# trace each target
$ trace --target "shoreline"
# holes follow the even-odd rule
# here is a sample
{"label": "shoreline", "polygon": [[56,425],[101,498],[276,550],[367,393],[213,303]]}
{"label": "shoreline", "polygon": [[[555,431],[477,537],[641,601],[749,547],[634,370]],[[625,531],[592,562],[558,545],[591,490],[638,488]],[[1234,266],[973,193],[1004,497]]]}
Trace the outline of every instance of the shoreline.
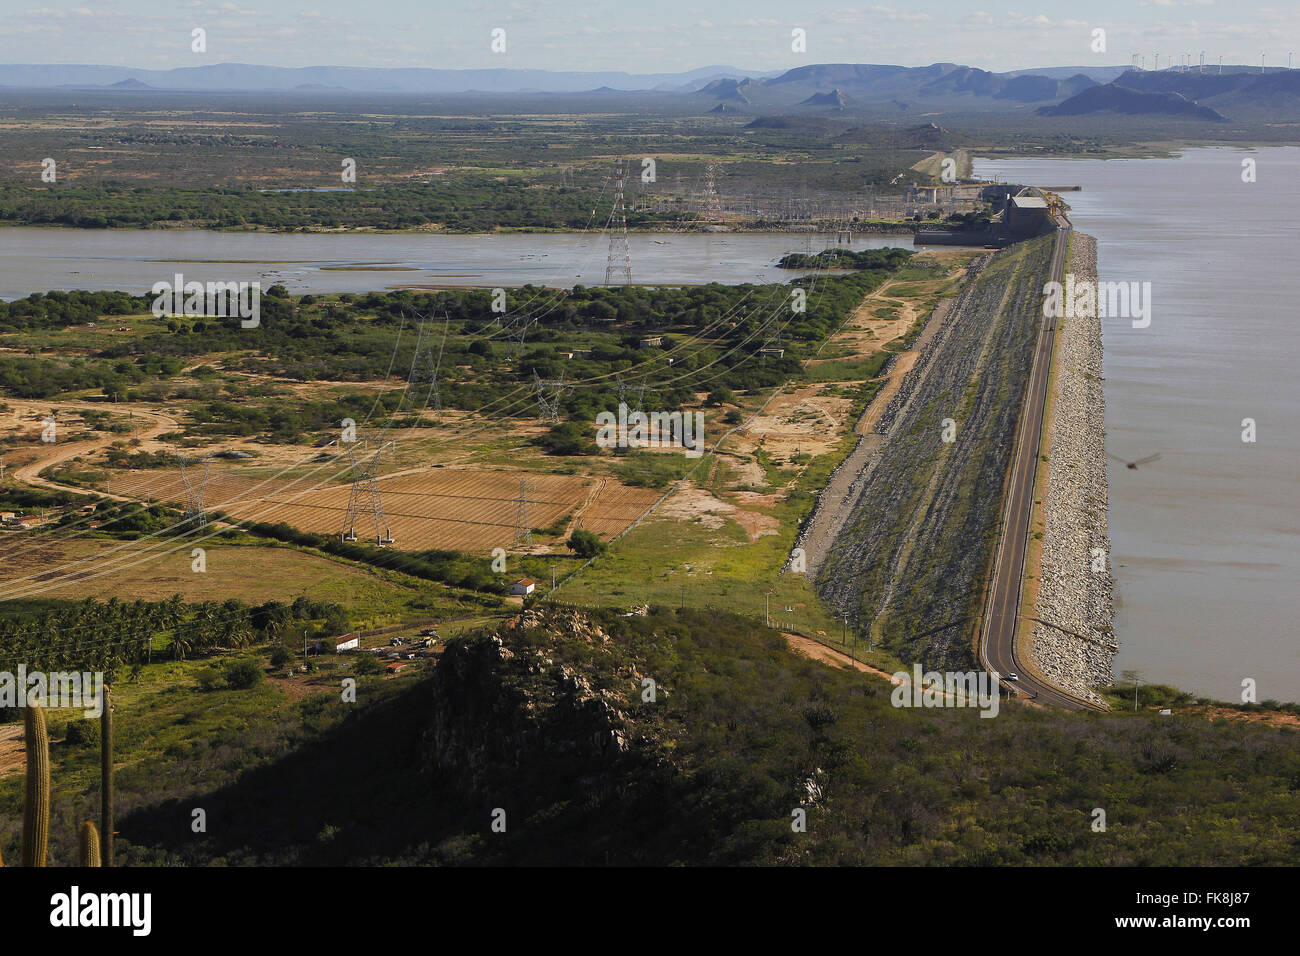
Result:
{"label": "shoreline", "polygon": [[[88,227],[55,223],[35,223],[2,221],[0,228],[98,233],[151,232],[161,233],[191,231],[233,235],[326,236],[403,235],[469,238],[508,235],[580,235],[604,234],[604,230],[519,226],[502,226],[490,230],[460,231],[431,227],[415,227],[407,229],[387,229],[365,226],[331,228],[304,226],[281,228],[216,227],[190,223],[169,223],[165,225]],[[663,228],[628,227],[628,235],[789,235],[793,236],[826,235],[838,231],[832,221],[807,228],[780,229],[763,226],[730,225],[720,229],[714,229],[665,224]],[[914,235],[927,225],[923,222],[874,221],[855,224],[853,236]]]}

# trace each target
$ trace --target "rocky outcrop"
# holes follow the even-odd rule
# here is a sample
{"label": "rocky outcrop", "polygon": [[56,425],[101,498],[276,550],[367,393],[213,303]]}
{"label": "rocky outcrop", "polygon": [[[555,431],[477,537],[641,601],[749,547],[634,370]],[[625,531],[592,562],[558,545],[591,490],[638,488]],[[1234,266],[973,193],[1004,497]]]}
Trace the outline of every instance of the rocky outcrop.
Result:
{"label": "rocky outcrop", "polygon": [[[502,781],[520,778],[543,768],[577,777],[602,774],[630,749],[628,717],[622,708],[629,696],[595,685],[599,669],[581,666],[581,655],[566,654],[574,663],[556,661],[558,646],[578,642],[600,655],[610,638],[601,627],[577,612],[528,610],[509,620],[494,633],[449,645],[440,660],[431,684],[432,712],[421,742],[419,761],[423,771],[446,776],[473,793],[499,792]],[[627,672],[629,690],[639,686],[639,674]]]}
{"label": "rocky outcrop", "polygon": [[[1110,683],[1116,646],[1113,631],[1112,578],[1109,572],[1108,499],[1104,441],[1105,435],[1101,329],[1097,319],[1061,319],[1056,352],[1056,380],[1049,433],[1049,478],[1042,511],[1045,523],[1036,617],[1051,624],[1037,623],[1033,633],[1033,659],[1044,676],[1070,692],[1095,701],[1102,700],[1091,687]],[[1068,270],[1079,280],[1096,280],[1096,242],[1091,236],[1073,234]]]}

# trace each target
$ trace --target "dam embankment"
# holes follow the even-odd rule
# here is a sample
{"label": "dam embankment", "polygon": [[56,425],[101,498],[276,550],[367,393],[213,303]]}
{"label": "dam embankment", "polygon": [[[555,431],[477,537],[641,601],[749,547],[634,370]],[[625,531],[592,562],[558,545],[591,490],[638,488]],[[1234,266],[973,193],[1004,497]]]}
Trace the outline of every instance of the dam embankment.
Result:
{"label": "dam embankment", "polygon": [[[1044,437],[1044,451],[1048,459],[1047,485],[1042,505],[1043,533],[1038,590],[1032,616],[1040,620],[1032,631],[1032,659],[1044,677],[1066,690],[1090,700],[1101,701],[1092,687],[1112,682],[1116,644],[1113,629],[1112,579],[1107,518],[1108,505],[1101,327],[1097,319],[1068,318],[1059,320],[1050,421]],[[1097,280],[1097,247],[1095,238],[1075,232],[1066,269],[1078,280]]]}

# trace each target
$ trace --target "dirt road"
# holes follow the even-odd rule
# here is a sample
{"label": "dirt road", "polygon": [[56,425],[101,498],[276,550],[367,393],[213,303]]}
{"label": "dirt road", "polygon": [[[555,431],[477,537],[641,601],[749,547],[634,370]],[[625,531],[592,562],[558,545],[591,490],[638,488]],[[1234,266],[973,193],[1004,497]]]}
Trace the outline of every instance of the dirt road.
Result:
{"label": "dirt road", "polygon": [[[17,481],[44,488],[86,494],[87,488],[63,484],[41,477],[40,472],[50,467],[70,460],[80,455],[88,455],[101,450],[122,439],[121,435],[109,433],[100,438],[82,441],[42,443],[34,459],[10,470],[9,474]],[[179,427],[176,421],[145,406],[127,403],[116,403],[110,406],[112,410],[130,412],[153,423],[144,431],[135,436],[143,443],[166,431]],[[52,410],[78,410],[85,406],[85,402],[63,402],[10,400],[9,404],[18,416],[29,415],[45,416]],[[102,496],[119,501],[133,501],[137,499],[101,491]]]}

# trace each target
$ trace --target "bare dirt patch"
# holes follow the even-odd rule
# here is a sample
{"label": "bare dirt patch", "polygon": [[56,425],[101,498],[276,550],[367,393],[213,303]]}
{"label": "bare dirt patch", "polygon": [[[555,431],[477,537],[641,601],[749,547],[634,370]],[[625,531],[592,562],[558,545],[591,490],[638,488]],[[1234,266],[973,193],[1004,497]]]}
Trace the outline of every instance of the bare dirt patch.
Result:
{"label": "bare dirt patch", "polygon": [[847,654],[836,650],[812,639],[784,631],[783,635],[792,650],[804,656],[835,666],[848,668],[886,679],[894,683],[893,675],[889,673],[856,660]]}
{"label": "bare dirt patch", "polygon": [[[832,383],[818,383],[785,390],[773,399],[761,415],[756,416],[734,436],[735,444],[729,449],[733,454],[752,455],[760,446],[778,465],[787,462],[796,455],[807,454],[816,457],[835,449],[853,403],[849,397],[839,394]],[[758,470],[753,483],[765,483],[760,465]]]}

